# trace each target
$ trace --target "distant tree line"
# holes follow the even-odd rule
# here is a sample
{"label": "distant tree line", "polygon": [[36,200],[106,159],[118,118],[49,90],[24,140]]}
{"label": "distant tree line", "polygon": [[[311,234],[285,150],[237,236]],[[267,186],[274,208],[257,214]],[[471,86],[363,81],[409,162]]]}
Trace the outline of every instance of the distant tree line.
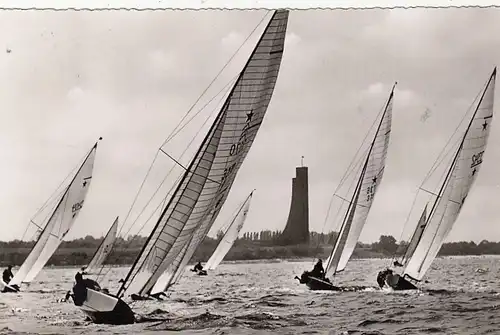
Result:
{"label": "distant tree line", "polygon": [[[226,256],[226,260],[284,259],[310,257],[320,257],[324,259],[328,257],[337,236],[336,231],[326,234],[314,232],[310,232],[309,244],[294,245],[288,246],[279,245],[278,241],[281,231],[275,231],[265,230],[260,232],[248,232],[236,240],[232,248]],[[89,236],[71,241],[64,241],[49,261],[47,265],[83,265],[88,263],[103,239]],[[398,242],[393,236],[381,235],[378,241],[370,244],[358,243],[353,254],[353,258],[382,258],[405,253],[407,242]],[[119,265],[132,264],[146,241],[146,237],[135,235],[126,239],[117,238],[111,254],[105,263]],[[500,255],[500,242],[491,242],[484,240],[477,244],[473,242],[457,242],[445,243],[442,247],[439,254],[444,256],[459,255],[482,255],[487,254]],[[0,242],[0,265],[4,266],[8,264],[19,265],[24,261],[34,244],[34,241],[26,241],[15,240],[7,242]],[[220,230],[215,238],[207,236],[197,250],[191,261],[207,261],[224,235]]]}

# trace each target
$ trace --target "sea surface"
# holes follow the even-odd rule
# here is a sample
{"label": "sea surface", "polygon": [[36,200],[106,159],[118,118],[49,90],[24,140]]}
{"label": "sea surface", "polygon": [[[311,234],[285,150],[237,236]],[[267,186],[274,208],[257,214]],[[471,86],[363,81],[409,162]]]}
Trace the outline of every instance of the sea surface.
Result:
{"label": "sea surface", "polygon": [[[335,284],[343,286],[370,286],[359,292],[313,292],[293,278],[314,266],[312,261],[239,262],[222,264],[207,276],[198,276],[188,270],[178,284],[172,288],[164,302],[148,301],[135,302],[131,306],[142,321],[133,325],[119,326],[97,325],[90,323],[82,312],[70,302],[59,301],[71,287],[77,268],[45,268],[35,282],[18,294],[0,294],[0,334],[24,333],[47,334],[166,334],[174,333],[197,334],[500,334],[500,257],[490,256],[473,257],[449,257],[436,259],[426,278],[428,282],[421,285],[422,290],[408,293],[379,290],[376,286],[376,276],[379,270],[387,266],[389,259],[352,260],[345,271],[334,279]],[[107,287],[113,292],[119,286],[118,280],[126,275],[128,268],[111,268],[105,279],[99,279],[102,287]]]}

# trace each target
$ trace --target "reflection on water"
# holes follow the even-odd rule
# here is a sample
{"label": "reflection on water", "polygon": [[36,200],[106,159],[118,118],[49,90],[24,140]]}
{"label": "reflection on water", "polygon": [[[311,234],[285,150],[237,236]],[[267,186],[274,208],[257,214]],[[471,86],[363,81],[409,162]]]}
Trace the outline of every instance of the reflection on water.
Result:
{"label": "reflection on water", "polygon": [[[421,292],[399,292],[381,291],[376,288],[376,274],[383,267],[388,266],[389,260],[352,260],[346,271],[333,281],[342,286],[356,285],[373,287],[359,292],[312,292],[292,278],[313,267],[313,262],[239,263],[223,264],[206,276],[198,276],[187,270],[181,282],[168,292],[168,298],[165,302],[149,301],[134,302],[130,304],[142,322],[133,325],[121,326],[94,325],[85,320],[85,315],[71,303],[58,302],[71,287],[77,268],[46,268],[33,283],[20,294],[0,294],[0,334],[15,332],[71,334],[97,333],[132,334],[165,333],[182,331],[198,334],[425,334],[500,334],[500,308],[499,257],[492,256],[439,258],[435,261]],[[128,268],[113,268],[104,280],[100,280],[101,286],[109,288],[113,293],[119,286],[118,280],[126,274]]]}

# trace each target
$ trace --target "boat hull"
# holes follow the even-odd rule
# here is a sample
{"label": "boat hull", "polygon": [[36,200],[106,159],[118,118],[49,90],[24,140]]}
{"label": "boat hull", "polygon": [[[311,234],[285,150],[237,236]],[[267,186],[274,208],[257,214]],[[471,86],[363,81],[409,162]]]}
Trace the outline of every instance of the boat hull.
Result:
{"label": "boat hull", "polygon": [[19,286],[15,285],[10,285],[6,283],[2,280],[0,280],[0,292],[5,293],[18,293],[20,290]]}
{"label": "boat hull", "polygon": [[299,280],[300,284],[305,284],[310,290],[333,291],[341,291],[341,288],[335,286],[330,282],[326,280],[324,280],[311,276],[310,276],[308,271],[305,271],[301,276],[300,278],[296,276],[295,279]]}
{"label": "boat hull", "polygon": [[121,299],[105,293],[88,288],[86,298],[81,305],[76,305],[90,318],[93,323],[100,324],[120,325],[131,324],[135,323],[135,315],[128,305]]}
{"label": "boat hull", "polygon": [[341,291],[341,288],[333,285],[333,284],[327,281],[317,278],[313,277],[309,277],[307,283],[306,281],[306,285],[310,290],[317,291]]}
{"label": "boat hull", "polygon": [[201,270],[197,272],[197,275],[204,276],[206,276],[208,274],[206,270]]}
{"label": "boat hull", "polygon": [[389,276],[388,275],[383,273],[381,271],[377,277],[377,281],[381,287],[381,288],[385,287],[389,287],[396,291],[414,290],[418,290],[418,288],[412,283],[403,277],[399,275],[395,275]]}

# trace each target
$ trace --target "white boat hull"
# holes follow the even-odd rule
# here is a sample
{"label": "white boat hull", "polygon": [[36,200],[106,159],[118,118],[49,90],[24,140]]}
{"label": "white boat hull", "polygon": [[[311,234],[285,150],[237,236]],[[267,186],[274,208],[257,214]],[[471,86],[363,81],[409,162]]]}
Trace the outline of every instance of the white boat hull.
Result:
{"label": "white boat hull", "polygon": [[135,318],[134,314],[128,305],[122,300],[114,296],[88,288],[87,289],[87,294],[86,298],[81,305],[77,305],[85,314],[89,316],[92,321],[97,324],[109,324],[116,325],[131,324],[135,322]]}

